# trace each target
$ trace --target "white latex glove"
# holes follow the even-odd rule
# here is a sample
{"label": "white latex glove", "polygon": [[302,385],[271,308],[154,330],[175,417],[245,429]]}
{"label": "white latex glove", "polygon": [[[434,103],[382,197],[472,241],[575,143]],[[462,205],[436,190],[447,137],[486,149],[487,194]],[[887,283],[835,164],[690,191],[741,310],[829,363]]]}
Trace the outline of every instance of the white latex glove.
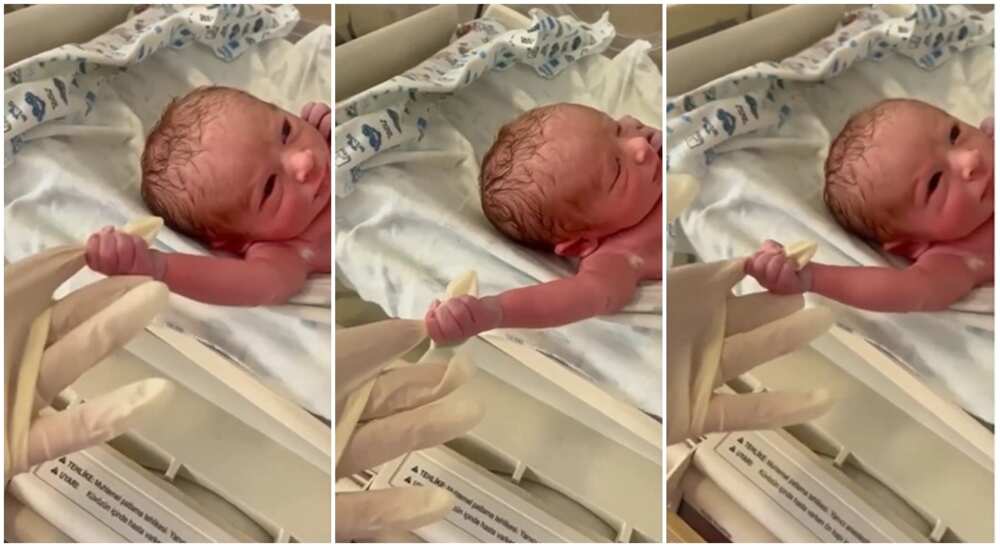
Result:
{"label": "white latex glove", "polygon": [[[809,421],[823,414],[832,405],[832,395],[822,389],[807,393],[770,392],[741,395],[716,394],[714,390],[723,383],[757,366],[800,347],[827,331],[833,323],[832,313],[824,308],[803,309],[804,301],[801,295],[780,296],[768,293],[759,293],[736,297],[730,291],[744,276],[744,259],[696,264],[673,268],[668,271],[668,377],[668,445],[711,432],[776,428]],[[796,251],[806,255],[811,249],[805,248]]]}
{"label": "white latex glove", "polygon": [[[53,248],[5,267],[5,349],[5,484],[14,475],[28,470],[31,466],[108,440],[126,431],[130,426],[164,402],[172,391],[172,384],[162,379],[140,381],[58,413],[48,407],[54,398],[81,375],[144,328],[167,304],[168,290],[166,286],[147,277],[123,276],[108,278],[78,290],[58,301],[52,299],[55,289],[85,265],[83,244]],[[124,230],[151,239],[162,224],[161,219],[151,218],[128,225]]]}
{"label": "white latex glove", "polygon": [[[418,364],[406,363],[398,358],[425,340],[427,334],[422,320],[388,320],[368,325],[337,331],[336,350],[336,477],[341,478],[388,461],[409,452],[441,444],[471,430],[483,418],[483,409],[477,402],[464,400],[458,390],[472,375],[474,367],[459,355],[448,358],[432,351]],[[454,507],[455,500],[449,492],[436,487],[422,486],[336,494],[336,541],[374,539],[412,530],[440,520]]]}
{"label": "white latex glove", "polygon": [[697,179],[689,175],[682,173],[669,173],[667,179],[667,222],[671,223],[692,203],[697,196],[700,187]]}

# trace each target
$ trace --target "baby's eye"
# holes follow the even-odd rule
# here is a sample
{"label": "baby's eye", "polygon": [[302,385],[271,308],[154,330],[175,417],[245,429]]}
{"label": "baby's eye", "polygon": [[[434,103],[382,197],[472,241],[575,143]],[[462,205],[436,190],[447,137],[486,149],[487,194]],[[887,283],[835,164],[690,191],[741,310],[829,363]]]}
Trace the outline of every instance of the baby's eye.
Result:
{"label": "baby's eye", "polygon": [[952,128],[949,137],[952,144],[956,143],[960,134],[960,128],[958,124],[954,124]]}
{"label": "baby's eye", "polygon": [[275,186],[276,176],[272,174],[267,181],[265,185],[263,194],[260,206],[262,208],[267,200],[273,192]]}
{"label": "baby's eye", "polygon": [[622,163],[620,159],[616,159],[617,167],[616,177],[615,175],[616,182],[621,176],[622,172]]}
{"label": "baby's eye", "polygon": [[287,118],[283,121],[282,134],[282,144],[286,143],[291,131],[291,126]]}
{"label": "baby's eye", "polygon": [[622,134],[622,126],[619,122],[617,125],[616,123],[616,136],[620,137]]}
{"label": "baby's eye", "polygon": [[942,173],[937,171],[931,178],[928,185],[928,199],[938,187]]}

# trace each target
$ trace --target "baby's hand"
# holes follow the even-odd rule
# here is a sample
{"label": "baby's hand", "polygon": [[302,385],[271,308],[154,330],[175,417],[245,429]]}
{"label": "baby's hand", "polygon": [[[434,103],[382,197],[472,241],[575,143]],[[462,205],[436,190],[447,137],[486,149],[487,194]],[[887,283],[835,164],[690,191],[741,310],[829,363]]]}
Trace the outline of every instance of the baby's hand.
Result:
{"label": "baby's hand", "polygon": [[981,121],[980,129],[990,137],[993,138],[994,136],[994,116],[990,116]]}
{"label": "baby's hand", "polygon": [[312,102],[305,105],[302,109],[300,116],[309,124],[317,128],[323,137],[330,142],[331,134],[331,109],[328,105],[317,102]]}
{"label": "baby's hand", "polygon": [[87,242],[85,255],[87,265],[94,270],[109,275],[144,275],[151,276],[156,279],[162,279],[163,275],[164,263],[162,255],[149,249],[145,240],[139,236],[124,233],[109,226],[90,236]]}
{"label": "baby's hand", "polygon": [[435,300],[425,315],[425,323],[428,333],[435,342],[440,345],[459,343],[471,337],[499,326],[501,319],[501,311],[498,303],[494,300],[480,299],[473,296],[465,295],[450,299],[443,303]]}
{"label": "baby's hand", "polygon": [[811,274],[808,266],[796,272],[796,262],[785,255],[783,245],[768,239],[758,252],[748,259],[745,264],[745,272],[755,278],[760,284],[771,292],[777,294],[799,294],[811,289]]}

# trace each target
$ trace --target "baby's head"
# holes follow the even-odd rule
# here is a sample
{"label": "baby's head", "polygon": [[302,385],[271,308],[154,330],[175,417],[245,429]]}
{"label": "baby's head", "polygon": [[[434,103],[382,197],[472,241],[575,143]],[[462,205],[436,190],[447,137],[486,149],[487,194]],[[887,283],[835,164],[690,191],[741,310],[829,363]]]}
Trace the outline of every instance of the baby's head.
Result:
{"label": "baby's head", "polygon": [[202,87],[169,104],[147,139],[141,161],[143,199],[154,214],[163,217],[169,226],[217,248],[238,250],[255,241],[279,241],[293,238],[302,233],[330,201],[330,152],[327,142],[318,130],[297,116],[239,90],[223,87]]}
{"label": "baby's head", "polygon": [[567,256],[585,256],[594,250],[601,238],[638,224],[656,205],[662,191],[661,132],[627,116],[616,121],[600,111],[581,105],[561,103],[532,109],[501,128],[495,141],[483,159],[480,177],[482,207],[486,216],[496,228],[516,241]]}
{"label": "baby's head", "polygon": [[938,108],[916,100],[891,98],[853,116],[831,144],[825,167],[825,201],[836,219],[851,232],[882,245],[885,249],[906,256],[931,243],[958,239],[967,235],[993,215],[993,143],[991,137],[978,128],[968,125]]}

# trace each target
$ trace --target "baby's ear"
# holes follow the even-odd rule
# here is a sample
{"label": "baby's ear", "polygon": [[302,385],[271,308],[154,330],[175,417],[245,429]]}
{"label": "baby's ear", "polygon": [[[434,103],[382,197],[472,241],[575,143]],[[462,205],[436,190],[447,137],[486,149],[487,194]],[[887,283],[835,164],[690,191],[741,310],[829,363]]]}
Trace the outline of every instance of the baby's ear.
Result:
{"label": "baby's ear", "polygon": [[561,242],[556,245],[554,250],[557,255],[567,257],[577,257],[582,258],[587,256],[596,250],[599,244],[598,240],[585,237],[579,237],[567,241]]}
{"label": "baby's ear", "polygon": [[231,239],[220,236],[212,231],[208,229],[207,238],[208,244],[213,250],[235,252],[234,249],[238,249],[239,245]]}
{"label": "baby's ear", "polygon": [[914,260],[930,247],[930,243],[926,242],[905,241],[901,240],[899,241],[892,241],[883,243],[882,248],[886,251],[893,254]]}

